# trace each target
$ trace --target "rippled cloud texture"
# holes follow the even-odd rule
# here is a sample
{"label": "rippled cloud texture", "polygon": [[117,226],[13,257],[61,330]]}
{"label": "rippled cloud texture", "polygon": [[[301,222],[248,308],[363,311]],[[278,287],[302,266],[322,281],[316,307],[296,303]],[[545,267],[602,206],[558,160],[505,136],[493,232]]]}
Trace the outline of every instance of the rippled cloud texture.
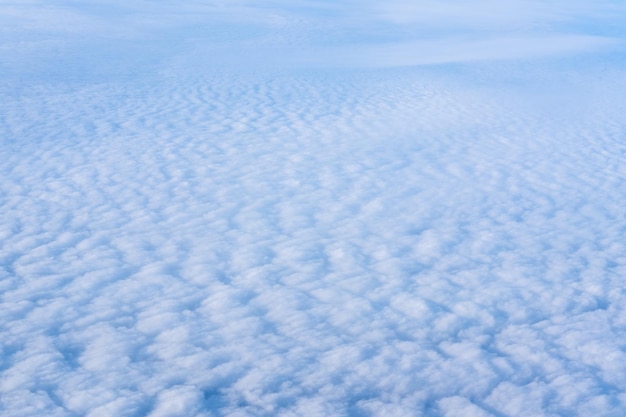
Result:
{"label": "rippled cloud texture", "polygon": [[626,407],[626,216],[626,99],[624,7],[615,2],[325,1],[91,1],[0,2],[0,328],[0,415],[17,416],[395,416],[622,416]]}

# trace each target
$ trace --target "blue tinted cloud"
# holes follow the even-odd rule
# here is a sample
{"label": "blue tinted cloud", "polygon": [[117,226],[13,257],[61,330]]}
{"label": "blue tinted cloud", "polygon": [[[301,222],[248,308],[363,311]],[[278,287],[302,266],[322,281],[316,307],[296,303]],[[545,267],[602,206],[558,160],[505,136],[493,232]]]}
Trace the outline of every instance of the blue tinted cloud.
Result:
{"label": "blue tinted cloud", "polygon": [[[91,56],[60,53],[64,62],[20,51],[15,37],[4,39],[5,68],[32,68],[32,72],[8,71],[0,85],[0,289],[0,408],[6,416],[200,416],[227,415],[562,416],[621,415],[626,387],[623,345],[626,316],[622,280],[625,270],[623,195],[624,76],[620,59],[606,50],[602,33],[531,31],[518,36],[464,38],[447,30],[431,42],[395,36],[402,23],[369,10],[316,3],[273,3],[258,16],[255,4],[181,6],[177,24],[168,20],[171,6],[134,2],[114,10],[132,21],[131,41],[165,28],[182,42],[155,41],[150,48],[68,32],[60,37],[39,27],[6,29],[14,36],[40,36],[63,44],[106,45],[138,60],[118,61],[106,70],[96,71],[109,55],[96,48]],[[352,64],[342,69],[310,62],[299,70],[265,51],[298,51],[285,34],[300,35],[290,40],[325,53],[343,51]],[[105,12],[58,1],[58,8],[114,26],[113,18]],[[224,56],[207,52],[227,49],[239,63],[254,62],[244,53],[258,48],[258,62],[274,61],[263,68],[226,65]],[[382,42],[397,42],[393,64],[373,66],[369,60]],[[344,31],[335,44],[323,45],[332,35],[314,31],[322,15]],[[405,52],[444,42],[450,49],[433,61]],[[377,34],[355,45],[346,33],[359,24]],[[211,39],[212,8],[230,17]],[[373,20],[386,21],[394,41],[383,37]],[[30,6],[13,6],[12,13],[28,15]],[[551,22],[552,12],[534,13]]]}

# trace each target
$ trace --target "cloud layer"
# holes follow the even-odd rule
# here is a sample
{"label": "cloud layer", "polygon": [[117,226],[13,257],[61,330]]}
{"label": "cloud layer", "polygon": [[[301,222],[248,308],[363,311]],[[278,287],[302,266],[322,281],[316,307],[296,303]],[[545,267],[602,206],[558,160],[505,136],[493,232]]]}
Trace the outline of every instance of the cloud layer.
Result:
{"label": "cloud layer", "polygon": [[273,1],[260,3],[256,1],[219,2],[191,1],[180,4],[142,0],[121,3],[109,0],[80,5],[75,2],[58,0],[52,3],[36,1],[1,6],[0,20],[4,41],[0,41],[2,53],[13,58],[0,63],[0,69],[14,73],[28,73],[37,68],[47,74],[69,67],[69,71],[80,73],[95,68],[84,68],[84,63],[91,63],[109,75],[118,78],[168,60],[182,51],[209,55],[217,66],[235,71],[253,67],[278,69],[390,67],[496,60],[527,59],[622,49],[624,34],[620,19],[626,12],[623,7],[608,1],[596,2],[591,6],[587,2],[491,1],[406,2],[402,1],[378,2]]}
{"label": "cloud layer", "polygon": [[[238,1],[230,16],[234,20],[213,32],[195,24],[211,14],[177,15],[191,26],[181,29],[166,19],[168,6],[154,4],[150,29],[138,25],[130,43],[13,28],[10,36],[34,37],[80,47],[57,62],[25,53],[8,55],[0,91],[0,315],[0,409],[3,416],[463,416],[619,416],[626,407],[625,298],[626,249],[623,242],[625,94],[623,67],[613,54],[563,57],[560,53],[573,38],[556,36],[554,46],[529,37],[458,42],[480,46],[480,60],[452,59],[457,65],[400,68],[405,62],[374,70],[364,59],[344,69],[309,63],[303,71],[281,63],[234,71],[224,56],[206,53],[243,45],[296,51],[295,44],[323,46],[327,33],[312,39],[310,22],[325,14],[347,28],[356,21],[348,8],[306,2],[272,3],[256,21],[247,20],[257,5]],[[511,42],[520,48],[530,39],[552,59],[525,52],[496,63]],[[156,27],[179,37],[139,45]],[[56,5],[80,15],[105,16],[65,1]],[[119,12],[137,18],[140,1]],[[347,36],[335,48],[356,51]],[[286,43],[279,29],[302,36]],[[15,52],[18,44],[6,40],[2,47]],[[595,41],[596,32],[575,38]],[[90,55],[87,45],[102,45]]]}

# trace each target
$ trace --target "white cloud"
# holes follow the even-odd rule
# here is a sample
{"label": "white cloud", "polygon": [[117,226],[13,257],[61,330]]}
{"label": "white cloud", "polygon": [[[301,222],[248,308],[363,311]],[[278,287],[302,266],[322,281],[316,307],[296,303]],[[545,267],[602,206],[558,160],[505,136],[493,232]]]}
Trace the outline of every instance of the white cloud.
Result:
{"label": "white cloud", "polygon": [[529,59],[592,51],[606,50],[617,45],[617,40],[610,38],[591,36],[563,35],[559,36],[547,35],[545,36],[501,37],[497,38],[447,38],[432,40],[421,40],[372,44],[354,45],[347,47],[331,48],[309,52],[300,59],[310,65],[324,65],[344,67],[384,67],[409,66],[489,60]]}
{"label": "white cloud", "polygon": [[[113,14],[144,22],[126,33],[134,46],[105,37],[96,42],[80,25],[60,37],[41,18],[35,26],[5,29],[17,37],[5,40],[5,68],[18,68],[0,80],[0,327],[0,412],[3,416],[338,415],[450,416],[549,415],[617,415],[626,407],[623,344],[626,315],[622,281],[626,268],[623,169],[624,100],[626,88],[621,60],[595,30],[532,31],[530,21],[554,22],[554,16],[537,8],[519,18],[524,30],[516,36],[496,27],[467,37],[450,30],[442,17],[429,39],[401,29],[405,24],[392,16],[316,2],[274,2],[255,18],[256,2],[186,4],[171,22],[168,3],[135,2],[108,15],[100,9],[59,1],[54,6],[76,16],[93,16],[106,27],[116,25]],[[19,54],[12,40],[38,32],[40,41],[107,48],[129,58],[108,63],[103,50],[48,60],[38,55]],[[167,27],[177,41],[156,40],[152,50],[135,49],[142,37]],[[462,16],[467,3],[430,13]],[[489,22],[483,8],[468,17],[475,22]],[[292,68],[312,51],[319,54],[298,69]],[[324,22],[332,32],[318,33],[312,22]],[[209,25],[227,15],[217,35]],[[291,44],[283,39],[290,34],[301,36]],[[274,61],[262,71],[256,62]],[[223,65],[230,52],[235,65]]]}

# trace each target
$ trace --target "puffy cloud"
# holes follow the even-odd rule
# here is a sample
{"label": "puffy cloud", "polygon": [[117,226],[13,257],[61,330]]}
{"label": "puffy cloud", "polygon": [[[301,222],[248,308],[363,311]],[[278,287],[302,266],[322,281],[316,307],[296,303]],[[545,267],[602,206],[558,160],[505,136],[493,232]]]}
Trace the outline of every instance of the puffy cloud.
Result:
{"label": "puffy cloud", "polygon": [[[0,303],[0,411],[7,416],[392,415],[396,416],[613,415],[624,409],[624,333],[626,317],[621,278],[625,271],[623,157],[624,75],[613,54],[578,57],[571,43],[597,42],[596,34],[506,37],[498,40],[457,41],[480,51],[468,54],[452,47],[451,58],[434,60],[466,64],[364,70],[347,38],[324,50],[345,51],[359,69],[258,70],[227,72],[216,57],[197,53],[211,50],[197,32],[172,29],[189,47],[178,49],[161,43],[163,60],[125,78],[137,62],[124,62],[118,70],[72,78],[76,57],[23,74],[9,73],[0,83]],[[325,3],[274,3],[266,13],[303,17],[300,33],[313,37],[313,22],[325,12],[342,25],[373,22]],[[401,40],[394,59],[420,63],[404,53],[425,43]],[[154,1],[155,24],[165,23],[168,6]],[[251,47],[279,42],[248,32]],[[62,1],[57,4],[79,13],[100,14]],[[6,65],[19,67],[23,55],[9,54]],[[217,42],[221,48],[235,48],[235,36]],[[257,5],[238,1],[237,10],[253,10]],[[535,50],[558,59],[537,61]],[[503,55],[523,61],[493,63]],[[94,57],[83,65],[94,69],[101,60]],[[562,50],[571,51],[576,59],[563,58]],[[194,19],[208,19],[197,7]],[[108,47],[126,47],[109,39]],[[68,35],[73,42],[92,42]],[[376,50],[364,45],[360,54]]]}

